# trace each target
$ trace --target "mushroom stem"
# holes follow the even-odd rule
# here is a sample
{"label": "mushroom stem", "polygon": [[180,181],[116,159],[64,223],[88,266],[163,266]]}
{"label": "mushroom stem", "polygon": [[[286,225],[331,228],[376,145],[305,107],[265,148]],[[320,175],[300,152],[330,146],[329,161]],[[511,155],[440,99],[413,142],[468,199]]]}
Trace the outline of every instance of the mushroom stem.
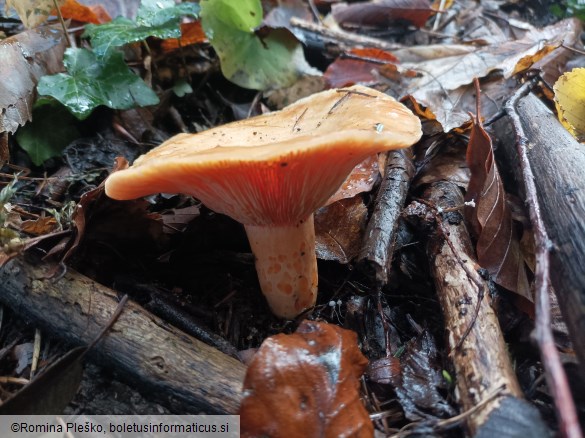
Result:
{"label": "mushroom stem", "polygon": [[304,310],[314,305],[316,301],[318,277],[315,250],[315,236],[313,214],[306,219],[295,225],[265,225],[261,226],[247,225],[245,227],[252,250],[255,256],[255,263],[261,289],[266,298],[271,309],[275,315],[283,318],[292,319]]}

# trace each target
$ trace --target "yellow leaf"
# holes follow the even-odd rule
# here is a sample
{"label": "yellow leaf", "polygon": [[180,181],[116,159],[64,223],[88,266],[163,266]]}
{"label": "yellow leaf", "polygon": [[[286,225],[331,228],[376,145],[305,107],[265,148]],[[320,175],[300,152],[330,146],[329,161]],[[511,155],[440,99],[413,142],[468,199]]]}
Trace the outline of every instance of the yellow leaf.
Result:
{"label": "yellow leaf", "polygon": [[585,141],[585,68],[576,68],[569,72],[563,74],[554,85],[555,99],[559,119],[569,132],[580,141]]}
{"label": "yellow leaf", "polygon": [[[26,28],[34,28],[45,22],[50,15],[52,10],[54,9],[55,4],[53,0],[6,0],[5,7],[6,12],[11,7],[15,9],[18,15]],[[57,0],[57,4],[60,5],[63,0]]]}

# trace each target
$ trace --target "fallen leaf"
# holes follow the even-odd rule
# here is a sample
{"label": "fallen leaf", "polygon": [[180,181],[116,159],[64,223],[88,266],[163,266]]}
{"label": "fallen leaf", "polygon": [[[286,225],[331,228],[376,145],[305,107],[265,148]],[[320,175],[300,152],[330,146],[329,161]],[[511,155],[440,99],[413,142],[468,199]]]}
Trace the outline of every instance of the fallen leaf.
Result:
{"label": "fallen leaf", "polygon": [[358,255],[361,248],[363,231],[366,227],[368,211],[361,196],[356,196],[348,199],[343,199],[318,210],[315,215],[316,251],[318,259],[333,260],[345,264],[349,263]]}
{"label": "fallen leaf", "polygon": [[363,49],[352,49],[348,55],[339,57],[332,63],[327,68],[324,75],[328,83],[331,88],[339,88],[359,83],[365,84],[379,81],[380,77],[380,69],[383,65],[396,63],[398,60],[393,54],[379,49],[369,48]]}
{"label": "fallen leaf", "polygon": [[83,369],[82,357],[86,352],[86,347],[78,347],[71,350],[61,358],[50,366],[27,385],[0,405],[0,415],[60,415],[76,394],[82,379]]}
{"label": "fallen leaf", "polygon": [[22,222],[21,231],[35,236],[39,236],[43,235],[48,234],[57,230],[58,224],[55,218],[46,216],[48,217],[41,217],[35,220],[29,220]]}
{"label": "fallen leaf", "polygon": [[338,3],[332,5],[332,16],[340,25],[349,24],[364,26],[377,26],[382,27],[392,25],[399,21],[405,21],[413,24],[418,27],[423,27],[430,16],[434,12],[428,0],[374,0],[372,1],[352,3]]}
{"label": "fallen leaf", "polygon": [[357,348],[357,334],[334,325],[313,321],[303,321],[294,335],[279,334],[265,340],[251,361],[244,382],[244,396],[240,405],[241,431],[243,437],[268,436],[272,438],[285,437],[373,437],[374,430],[368,414],[361,402],[359,392],[359,380],[367,364],[367,360]]}
{"label": "fallen leaf", "polygon": [[[6,0],[5,5],[5,10],[8,11],[10,7],[14,8],[26,28],[29,29],[36,27],[45,22],[50,15],[55,5],[54,0]],[[64,0],[58,0],[56,4],[60,4]]]}
{"label": "fallen leaf", "polygon": [[298,29],[290,25],[291,18],[295,17],[310,21],[314,18],[306,2],[302,0],[278,0],[276,7],[272,8],[266,15],[262,23],[263,25],[275,28],[286,28],[297,36],[302,38],[302,33],[296,33]]}
{"label": "fallen leaf", "polygon": [[583,105],[585,98],[585,68],[576,68],[569,72],[563,74],[554,85],[554,97],[559,119],[563,125],[577,140],[581,142],[585,140],[585,105]]}
{"label": "fallen leaf", "polygon": [[181,23],[180,27],[181,31],[181,38],[172,38],[166,39],[162,42],[161,46],[163,50],[168,51],[175,50],[179,48],[194,44],[199,44],[207,41],[207,38],[201,26],[201,22],[198,20],[193,22]]}
{"label": "fallen leaf", "polygon": [[[547,27],[527,32],[523,38],[495,45],[481,47],[467,53],[457,45],[456,51],[461,50],[461,54],[415,62],[401,62],[401,68],[419,72],[419,77],[405,81],[405,94],[411,94],[418,103],[430,109],[447,132],[464,124],[469,118],[467,112],[473,108],[462,104],[462,101],[471,102],[468,96],[473,95],[473,77],[482,78],[493,72],[499,72],[506,79],[529,67],[559,47],[565,39],[572,39],[574,33],[580,31],[580,26],[573,20],[565,20]],[[405,51],[395,51],[396,56],[403,61],[414,53]],[[420,54],[425,50],[419,46],[414,52]]]}
{"label": "fallen leaf", "polygon": [[434,338],[425,330],[421,335],[406,344],[406,348],[400,358],[390,357],[385,357],[371,362],[366,373],[372,381],[384,385],[390,385],[394,391],[408,419],[414,421],[425,419],[433,419],[450,417],[455,415],[455,411],[440,392],[445,389],[445,382],[442,376],[439,358]]}
{"label": "fallen leaf", "polygon": [[[471,225],[471,230],[477,239],[476,250],[479,264],[488,270],[494,281],[500,285],[523,296],[531,301],[533,300],[528,282],[524,260],[519,241],[519,237],[506,201],[506,196],[501,178],[495,162],[491,138],[483,128],[480,119],[480,113],[474,117],[466,156],[466,160],[471,173],[470,179],[465,199],[469,201],[474,201],[475,206],[465,206],[465,212],[466,218]],[[479,84],[476,83],[478,98],[479,100]]]}
{"label": "fallen leaf", "polygon": [[[42,76],[55,73],[62,70],[63,55],[65,48],[65,41],[61,31],[50,28],[44,28],[26,31],[14,36],[0,41],[0,75],[1,79],[0,84],[0,133],[5,132],[14,133],[21,126],[32,119],[32,110],[37,82]],[[34,62],[29,61],[34,58]]]}
{"label": "fallen leaf", "polygon": [[341,187],[337,191],[336,193],[329,198],[325,205],[328,205],[343,199],[351,198],[362,192],[370,192],[378,180],[380,175],[380,169],[377,153],[367,158],[356,166],[352,171]]}
{"label": "fallen leaf", "polygon": [[111,17],[102,5],[87,6],[79,3],[75,0],[64,0],[60,8],[63,18],[68,19],[72,19],[84,23],[102,24],[111,21]]}
{"label": "fallen leaf", "polygon": [[191,221],[200,215],[200,206],[195,205],[182,208],[174,209],[166,213],[161,214],[161,218],[164,225],[163,231],[169,234],[183,231]]}

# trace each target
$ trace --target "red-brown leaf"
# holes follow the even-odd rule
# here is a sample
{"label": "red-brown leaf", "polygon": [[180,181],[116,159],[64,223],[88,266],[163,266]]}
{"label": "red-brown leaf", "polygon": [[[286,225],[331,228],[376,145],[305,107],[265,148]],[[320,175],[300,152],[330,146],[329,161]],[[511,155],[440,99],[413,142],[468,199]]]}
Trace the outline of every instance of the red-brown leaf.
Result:
{"label": "red-brown leaf", "polygon": [[398,21],[406,21],[411,23],[418,27],[423,27],[433,11],[429,0],[373,0],[373,1],[353,3],[349,4],[345,3],[341,3],[332,5],[332,14],[335,20],[341,24],[366,25],[383,27],[394,24]]}
{"label": "red-brown leaf", "polygon": [[468,220],[477,239],[476,250],[479,264],[488,270],[496,283],[527,298],[532,300],[527,278],[525,266],[519,243],[519,237],[513,222],[510,210],[507,205],[505,192],[494,158],[491,138],[483,128],[479,115],[474,118],[466,156],[471,175],[466,197],[467,201],[474,200],[476,207],[467,207],[465,213]]}
{"label": "red-brown leaf", "polygon": [[356,58],[337,58],[333,63],[329,65],[324,75],[328,83],[331,88],[339,88],[352,85],[356,83],[371,83],[379,80],[378,76],[375,72],[388,63],[394,63],[398,61],[396,57],[390,53],[379,49],[365,48],[367,49],[354,49],[349,53]]}
{"label": "red-brown leaf", "polygon": [[242,437],[255,437],[262,436],[274,438],[283,437],[289,438],[336,437],[342,436],[373,437],[373,426],[359,396],[359,380],[368,362],[358,349],[355,333],[333,325],[312,321],[304,321],[295,333],[290,335],[280,334],[266,339],[254,357],[248,369],[244,384],[244,396],[240,409]]}

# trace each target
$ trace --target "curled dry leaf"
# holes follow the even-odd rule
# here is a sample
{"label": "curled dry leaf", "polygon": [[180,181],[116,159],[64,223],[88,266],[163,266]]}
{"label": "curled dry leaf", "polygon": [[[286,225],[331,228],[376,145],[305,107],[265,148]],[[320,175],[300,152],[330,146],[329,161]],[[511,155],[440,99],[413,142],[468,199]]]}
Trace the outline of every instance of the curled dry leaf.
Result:
{"label": "curled dry leaf", "polygon": [[[519,242],[519,237],[506,201],[506,196],[501,178],[495,162],[491,138],[483,128],[478,114],[474,119],[468,146],[466,158],[471,174],[470,180],[466,196],[466,201],[474,200],[475,207],[467,206],[465,210],[466,218],[470,222],[473,233],[477,239],[476,251],[479,264],[488,270],[496,283],[533,301],[529,286],[524,261]],[[477,94],[479,97],[479,86],[476,81]]]}
{"label": "curled dry leaf", "polygon": [[373,437],[373,427],[366,410],[360,401],[359,390],[359,379],[368,363],[357,347],[357,337],[354,332],[329,324],[312,321],[304,321],[293,335],[280,334],[266,339],[254,357],[248,369],[244,383],[244,395],[240,409],[242,437],[302,437],[306,438],[350,436],[355,437]]}

